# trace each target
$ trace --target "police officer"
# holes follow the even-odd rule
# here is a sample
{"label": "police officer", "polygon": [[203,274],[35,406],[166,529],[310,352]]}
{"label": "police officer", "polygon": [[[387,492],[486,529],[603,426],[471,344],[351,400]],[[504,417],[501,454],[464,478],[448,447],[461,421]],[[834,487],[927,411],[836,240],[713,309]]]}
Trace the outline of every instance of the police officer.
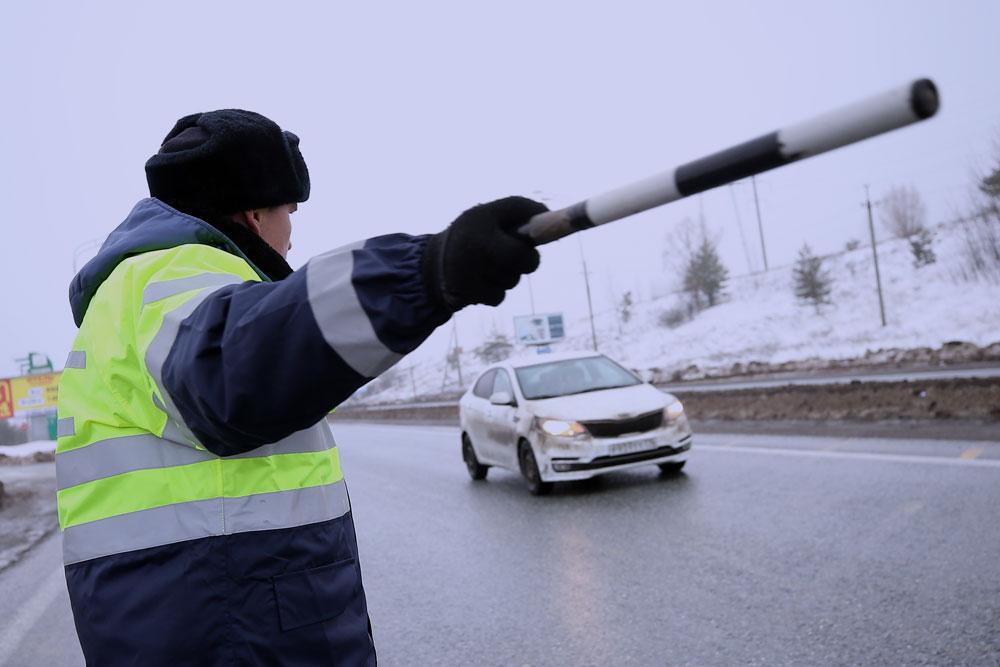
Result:
{"label": "police officer", "polygon": [[57,456],[58,506],[67,580],[77,631],[89,665],[363,665],[376,663],[348,495],[326,414],[363,385],[393,365],[458,310],[473,303],[498,305],[523,274],[538,268],[538,252],[514,231],[545,206],[517,196],[470,208],[435,236],[396,234],[371,238],[316,256],[296,272],[287,265],[292,213],[309,197],[310,180],[297,137],[258,113],[225,109],[180,118],[145,167],[151,197],[140,201],[71,283],[70,302],[79,331],[61,381]]}

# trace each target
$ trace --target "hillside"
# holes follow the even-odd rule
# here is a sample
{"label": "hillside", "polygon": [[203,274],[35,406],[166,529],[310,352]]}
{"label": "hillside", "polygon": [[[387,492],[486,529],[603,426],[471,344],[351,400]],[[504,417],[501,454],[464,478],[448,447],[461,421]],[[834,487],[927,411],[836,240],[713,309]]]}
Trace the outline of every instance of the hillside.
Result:
{"label": "hillside", "polygon": [[[960,222],[933,228],[935,263],[915,269],[908,241],[896,239],[880,242],[878,247],[887,323],[881,326],[871,249],[869,245],[824,257],[823,265],[833,278],[832,303],[818,309],[797,302],[793,291],[792,266],[776,267],[767,272],[732,278],[727,285],[723,302],[672,328],[662,324],[664,312],[683,309],[686,295],[674,294],[636,304],[631,321],[623,325],[609,312],[598,318],[597,335],[600,351],[654,380],[728,374],[752,364],[766,366],[790,362],[825,363],[858,359],[884,349],[938,348],[951,341],[964,341],[985,347],[1000,340],[1000,286],[992,281],[964,279],[964,236]],[[404,368],[362,390],[356,398],[380,402],[401,400],[458,388],[453,368],[446,383],[444,363],[404,362]],[[592,345],[588,321],[569,321],[569,337],[553,349],[589,349]],[[462,360],[463,378],[467,384],[484,365],[469,352],[484,341],[467,339]]]}

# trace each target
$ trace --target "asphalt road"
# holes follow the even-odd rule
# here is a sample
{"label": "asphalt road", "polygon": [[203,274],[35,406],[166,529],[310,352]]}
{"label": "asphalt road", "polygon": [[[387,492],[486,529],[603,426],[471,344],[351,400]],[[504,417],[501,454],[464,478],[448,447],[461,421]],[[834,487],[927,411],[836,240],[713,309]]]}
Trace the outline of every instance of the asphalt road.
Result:
{"label": "asphalt road", "polygon": [[[531,497],[515,474],[493,469],[485,483],[471,483],[462,465],[453,427],[336,424],[335,428],[352,494],[366,587],[381,665],[1000,665],[1000,442],[951,442],[714,435],[697,436],[686,475],[664,479],[653,466],[557,488],[552,497]],[[0,574],[0,665],[81,665],[69,615],[56,535],[36,547],[24,560]]]}

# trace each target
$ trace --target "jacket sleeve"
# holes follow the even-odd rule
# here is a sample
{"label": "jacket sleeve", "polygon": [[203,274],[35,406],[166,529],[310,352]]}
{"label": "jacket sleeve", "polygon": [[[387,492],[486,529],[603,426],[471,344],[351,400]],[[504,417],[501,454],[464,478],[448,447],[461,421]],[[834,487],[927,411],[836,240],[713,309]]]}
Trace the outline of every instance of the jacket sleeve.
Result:
{"label": "jacket sleeve", "polygon": [[334,407],[418,346],[437,327],[447,321],[452,313],[434,302],[421,281],[420,262],[428,237],[398,234],[374,238],[319,255],[279,283],[237,282],[204,290],[173,312],[174,325],[164,321],[165,339],[147,352],[147,366],[163,391],[166,412],[183,422],[179,425],[207,449],[221,456],[238,454],[281,439],[321,421]]}

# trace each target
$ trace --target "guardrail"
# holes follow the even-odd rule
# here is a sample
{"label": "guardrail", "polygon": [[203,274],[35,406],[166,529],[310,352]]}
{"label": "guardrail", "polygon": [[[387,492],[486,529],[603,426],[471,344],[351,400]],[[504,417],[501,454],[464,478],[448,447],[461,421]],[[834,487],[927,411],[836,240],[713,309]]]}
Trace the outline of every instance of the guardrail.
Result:
{"label": "guardrail", "polygon": [[[674,389],[691,418],[705,420],[844,420],[867,421],[945,419],[975,420],[1000,424],[1000,377],[978,378],[925,379],[910,381],[857,382],[848,384],[792,385],[686,392]],[[397,421],[442,421],[454,423],[458,420],[458,401],[437,401],[363,406],[355,405],[339,408],[333,418]]]}

